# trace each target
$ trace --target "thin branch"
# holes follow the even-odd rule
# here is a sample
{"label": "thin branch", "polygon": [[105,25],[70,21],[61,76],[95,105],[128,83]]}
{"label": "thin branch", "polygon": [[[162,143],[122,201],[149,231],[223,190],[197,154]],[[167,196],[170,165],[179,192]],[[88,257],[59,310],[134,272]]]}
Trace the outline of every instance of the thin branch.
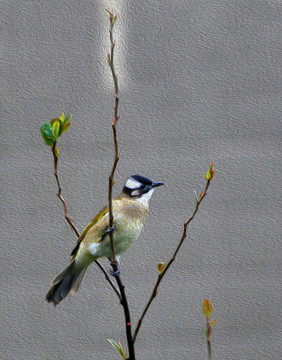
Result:
{"label": "thin branch", "polygon": [[[65,218],[71,228],[75,233],[78,238],[79,238],[80,234],[78,230],[76,228],[72,221],[72,217],[68,214],[68,207],[67,203],[61,194],[62,190],[59,179],[58,172],[58,158],[55,153],[56,141],[52,147],[52,151],[54,160],[54,174],[56,181],[58,189],[58,191],[57,195],[62,203],[63,205],[64,210]],[[110,284],[110,285],[116,293],[119,299],[121,300],[121,297],[119,292],[112,281],[107,272],[100,263],[96,260],[95,261],[95,262],[104,274],[106,279]]]}
{"label": "thin branch", "polygon": [[117,295],[120,301],[122,301],[122,299],[119,291],[114,284],[109,276],[108,272],[104,269],[104,267],[97,261],[99,260],[95,260],[96,265],[99,267],[104,274],[105,278],[109,283],[110,285],[113,289]]}
{"label": "thin branch", "polygon": [[78,238],[80,235],[78,231],[72,221],[72,217],[68,215],[68,207],[66,202],[63,197],[62,198],[61,191],[62,191],[58,175],[58,158],[55,153],[56,143],[55,141],[54,144],[52,148],[52,150],[54,161],[54,175],[57,183],[58,191],[57,195],[62,203],[64,208],[64,210],[65,218],[71,228],[75,233]]}
{"label": "thin branch", "polygon": [[207,343],[208,355],[208,360],[212,360],[212,349],[211,340],[209,339],[207,339]]}
{"label": "thin branch", "polygon": [[133,341],[135,342],[144,318],[152,302],[157,294],[158,288],[164,276],[174,261],[184,241],[187,236],[187,228],[190,223],[194,218],[198,211],[201,203],[206,195],[211,181],[214,175],[213,164],[211,164],[209,170],[211,175],[208,179],[207,175],[207,181],[205,189],[203,193],[201,193],[196,203],[195,209],[191,217],[184,223],[182,236],[174,253],[166,265],[163,270],[159,275],[156,282],[151,295],[139,320],[138,321],[133,337]]}
{"label": "thin branch", "polygon": [[[113,138],[114,144],[114,153],[115,155],[114,160],[109,178],[108,194],[109,216],[109,228],[112,229],[113,227],[113,222],[112,197],[112,192],[114,175],[119,159],[118,143],[116,126],[118,119],[119,92],[117,75],[115,71],[114,64],[114,56],[115,42],[113,39],[113,30],[114,24],[117,18],[113,16],[113,11],[111,12],[108,11],[109,15],[110,23],[110,31],[109,29],[110,36],[111,50],[111,54],[108,54],[108,63],[111,70],[114,83],[115,92],[114,113],[114,119],[112,123]],[[110,239],[112,258],[112,263],[117,265],[113,237],[113,232],[109,232]]]}
{"label": "thin branch", "polygon": [[118,264],[116,259],[116,255],[114,245],[114,236],[113,236],[114,228],[113,228],[114,220],[112,204],[112,194],[113,182],[114,176],[119,159],[118,145],[116,125],[119,118],[118,114],[119,96],[119,92],[117,75],[115,71],[114,64],[114,56],[115,42],[113,39],[113,29],[117,16],[114,16],[113,11],[107,11],[109,14],[110,24],[110,28],[109,32],[110,34],[111,52],[108,56],[108,63],[111,70],[114,83],[115,92],[114,113],[114,118],[112,124],[113,137],[114,145],[114,160],[109,178],[108,195],[109,217],[109,229],[113,229],[113,231],[109,232],[111,247],[111,263],[120,292],[121,296],[121,300],[120,302],[124,309],[126,332],[128,348],[129,355],[128,360],[135,360],[135,355],[134,342],[132,337],[131,324],[130,313],[127,298],[125,292],[125,288],[123,284],[120,276],[118,272]]}
{"label": "thin branch", "polygon": [[202,312],[206,319],[206,329],[204,329],[202,330],[207,340],[207,346],[208,356],[208,360],[212,360],[212,350],[211,337],[213,329],[212,329],[216,322],[216,320],[214,320],[210,321],[210,318],[213,311],[213,308],[211,302],[208,300],[210,299],[204,299],[203,302],[202,308]]}

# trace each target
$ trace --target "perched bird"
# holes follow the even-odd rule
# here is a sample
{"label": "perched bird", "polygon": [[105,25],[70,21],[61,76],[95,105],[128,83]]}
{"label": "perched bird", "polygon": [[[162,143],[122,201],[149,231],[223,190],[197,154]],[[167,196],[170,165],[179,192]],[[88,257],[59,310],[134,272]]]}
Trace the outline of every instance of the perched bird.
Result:
{"label": "perched bird", "polygon": [[[109,231],[109,210],[107,205],[98,214],[88,225],[84,230],[78,239],[77,244],[71,254],[72,258],[69,266],[60,274],[55,279],[51,288],[46,296],[46,300],[56,305],[67,296],[71,289],[77,291],[88,266],[94,261],[99,258],[105,257],[111,260],[111,249]],[[164,184],[161,182],[153,182],[147,178],[139,175],[133,175],[127,179],[120,195],[112,201],[113,213],[114,218],[113,229],[114,247],[117,256],[126,251],[138,237],[145,223],[149,208],[149,201],[156,187]]]}

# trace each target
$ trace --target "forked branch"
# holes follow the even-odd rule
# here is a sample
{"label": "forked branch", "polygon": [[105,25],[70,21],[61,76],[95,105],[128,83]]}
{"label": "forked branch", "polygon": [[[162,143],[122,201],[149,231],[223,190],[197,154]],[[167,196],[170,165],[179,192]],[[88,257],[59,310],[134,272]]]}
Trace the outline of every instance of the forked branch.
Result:
{"label": "forked branch", "polygon": [[214,176],[214,164],[210,164],[210,167],[207,173],[206,178],[207,182],[204,190],[197,199],[195,208],[193,213],[191,217],[184,223],[183,228],[183,232],[180,240],[177,246],[175,251],[170,259],[158,276],[157,280],[150,297],[140,318],[138,321],[133,337],[133,341],[135,342],[144,318],[150,306],[157,294],[158,287],[162,280],[164,276],[174,261],[184,241],[187,236],[187,228],[190,223],[194,218],[198,211],[200,207],[200,205],[207,193],[210,183]]}

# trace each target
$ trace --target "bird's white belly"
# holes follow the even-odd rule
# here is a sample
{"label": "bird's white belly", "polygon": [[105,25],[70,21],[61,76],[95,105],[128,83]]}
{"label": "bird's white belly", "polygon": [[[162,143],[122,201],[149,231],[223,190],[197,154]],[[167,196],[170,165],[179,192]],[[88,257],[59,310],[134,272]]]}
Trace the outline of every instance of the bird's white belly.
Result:
{"label": "bird's white belly", "polygon": [[[140,234],[143,227],[143,224],[137,224],[140,225],[136,227],[137,223],[132,226],[130,226],[125,229],[123,227],[119,227],[115,230],[113,234],[114,238],[114,246],[116,255],[120,255],[126,251],[133,243],[138,237]],[[100,256],[104,257],[111,258],[111,252],[110,239],[108,235],[99,245],[99,249],[97,249]]]}

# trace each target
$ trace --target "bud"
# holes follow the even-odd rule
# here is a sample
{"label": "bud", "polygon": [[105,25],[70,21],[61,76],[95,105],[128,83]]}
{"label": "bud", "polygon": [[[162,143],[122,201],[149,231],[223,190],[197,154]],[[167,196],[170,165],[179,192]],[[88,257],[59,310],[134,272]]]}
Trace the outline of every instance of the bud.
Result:
{"label": "bud", "polygon": [[160,275],[162,273],[166,265],[166,263],[160,262],[157,264],[157,268],[159,272]]}
{"label": "bud", "polygon": [[202,308],[203,315],[207,318],[209,318],[213,311],[213,308],[211,303],[208,299],[204,299],[203,303]]}

